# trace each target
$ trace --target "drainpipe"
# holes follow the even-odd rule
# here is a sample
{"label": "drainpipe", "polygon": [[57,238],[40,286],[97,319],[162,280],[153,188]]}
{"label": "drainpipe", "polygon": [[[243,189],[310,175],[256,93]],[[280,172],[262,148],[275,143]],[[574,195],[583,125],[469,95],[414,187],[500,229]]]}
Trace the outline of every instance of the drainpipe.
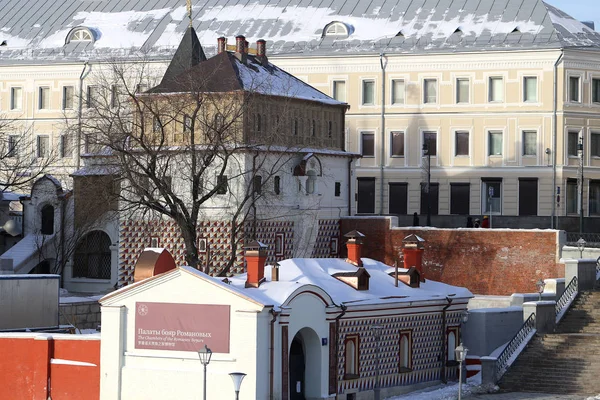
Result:
{"label": "drainpipe", "polygon": [[381,78],[382,95],[381,116],[381,125],[380,158],[380,210],[379,214],[383,216],[384,204],[384,171],[385,149],[385,69],[387,65],[387,59],[382,51],[380,54]]}
{"label": "drainpipe", "polygon": [[278,315],[279,315],[279,312],[276,312],[272,307],[269,312],[273,317],[270,323],[270,365],[269,376],[270,392],[269,399],[272,400],[274,399],[274,340],[274,325]]}
{"label": "drainpipe", "polygon": [[63,195],[61,203],[61,219],[60,234],[61,238],[60,251],[61,255],[60,260],[60,287],[63,288],[64,286],[64,278],[65,256],[65,216],[67,207],[66,204],[68,200],[66,196],[67,195]]}
{"label": "drainpipe", "polygon": [[76,140],[76,147],[77,151],[76,158],[76,169],[79,170],[80,166],[81,139],[82,133],[82,116],[83,98],[82,100],[83,92],[83,82],[91,70],[91,64],[89,70],[87,69],[88,65],[88,61],[85,61],[82,71],[79,78],[79,89],[78,112],[78,128]]}
{"label": "drainpipe", "polygon": [[[337,316],[335,318],[335,327],[336,331],[335,346],[336,351],[335,354],[336,371],[338,370],[339,360],[339,320],[345,315],[347,308],[347,306],[342,303],[341,305],[340,303],[341,313]],[[338,400],[338,396],[337,383],[336,385],[336,395],[335,399]]]}
{"label": "drainpipe", "polygon": [[441,360],[442,364],[441,371],[441,379],[443,383],[447,383],[446,370],[446,356],[447,352],[446,345],[446,310],[451,306],[453,298],[446,297],[447,304],[442,310],[442,336],[441,334],[442,342],[442,349]]}
{"label": "drainpipe", "polygon": [[348,163],[348,216],[352,216],[352,203],[354,199],[353,198],[352,193],[353,195],[352,184],[352,164],[354,160],[355,159],[351,158]]}
{"label": "drainpipe", "polygon": [[553,144],[552,142],[553,161],[552,165],[553,181],[551,193],[552,193],[552,208],[551,229],[558,229],[558,217],[556,214],[556,198],[555,198],[557,186],[557,114],[558,92],[558,65],[561,61],[564,55],[564,50],[562,50],[560,55],[554,64],[553,93]]}

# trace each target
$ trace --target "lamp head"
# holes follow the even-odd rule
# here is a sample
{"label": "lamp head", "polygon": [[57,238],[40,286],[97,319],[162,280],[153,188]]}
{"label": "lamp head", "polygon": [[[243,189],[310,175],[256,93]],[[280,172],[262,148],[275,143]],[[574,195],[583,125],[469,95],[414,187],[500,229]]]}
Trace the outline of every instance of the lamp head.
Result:
{"label": "lamp head", "polygon": [[205,366],[209,364],[212,356],[212,351],[205,343],[204,347],[199,350],[198,353],[201,363]]}
{"label": "lamp head", "polygon": [[536,283],[537,290],[539,294],[543,293],[545,286],[545,282],[543,280],[539,279]]}
{"label": "lamp head", "polygon": [[577,247],[579,251],[583,251],[585,248],[587,243],[581,236],[580,238],[577,242]]}
{"label": "lamp head", "polygon": [[462,362],[466,359],[468,351],[468,347],[467,349],[461,342],[459,346],[455,349],[455,353],[456,359],[457,361]]}
{"label": "lamp head", "polygon": [[234,386],[234,390],[239,393],[241,386],[241,384],[246,374],[241,372],[234,372],[229,374],[232,379]]}

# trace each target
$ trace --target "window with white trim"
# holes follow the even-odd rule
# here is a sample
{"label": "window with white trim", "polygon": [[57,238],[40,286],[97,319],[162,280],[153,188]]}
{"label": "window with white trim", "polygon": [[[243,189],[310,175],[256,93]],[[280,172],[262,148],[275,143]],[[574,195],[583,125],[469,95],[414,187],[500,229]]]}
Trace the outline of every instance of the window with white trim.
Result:
{"label": "window with white trim", "polygon": [[401,104],[405,104],[405,83],[403,79],[393,79],[391,86],[391,103],[395,105]]}
{"label": "window with white trim", "polygon": [[398,365],[399,373],[408,372],[412,371],[412,331],[408,330],[404,331],[399,331],[399,342]]}
{"label": "window with white trim", "polygon": [[333,81],[333,98],[337,100],[342,102],[346,102],[346,82],[342,80],[337,80]]}
{"label": "window with white trim", "polygon": [[20,87],[12,87],[11,90],[10,109],[13,110],[20,110],[22,107],[22,88]]}
{"label": "window with white trim", "polygon": [[503,131],[488,131],[488,138],[489,139],[488,146],[488,156],[501,156],[503,153]]}
{"label": "window with white trim", "polygon": [[374,80],[363,80],[362,83],[362,105],[374,105],[375,103],[375,84]]}
{"label": "window with white trim", "polygon": [[504,102],[504,82],[503,77],[489,77],[489,102]]}
{"label": "window with white trim", "polygon": [[424,79],[423,88],[424,97],[423,102],[426,104],[430,104],[437,103],[437,79]]}
{"label": "window with white trim", "polygon": [[456,83],[456,103],[470,103],[469,94],[469,90],[470,83],[469,78],[457,78]]}
{"label": "window with white trim", "polygon": [[578,76],[570,76],[569,78],[568,97],[569,95],[568,100],[571,102],[581,102],[580,93],[581,92],[580,87],[580,77]]}
{"label": "window with white trim", "polygon": [[38,109],[43,110],[45,109],[49,109],[50,105],[50,88],[48,87],[39,87],[38,90]]}
{"label": "window with white trim", "polygon": [[537,131],[531,131],[527,130],[522,132],[523,148],[523,156],[537,156]]}
{"label": "window with white trim", "polygon": [[523,77],[523,102],[538,102],[538,82],[537,77]]}

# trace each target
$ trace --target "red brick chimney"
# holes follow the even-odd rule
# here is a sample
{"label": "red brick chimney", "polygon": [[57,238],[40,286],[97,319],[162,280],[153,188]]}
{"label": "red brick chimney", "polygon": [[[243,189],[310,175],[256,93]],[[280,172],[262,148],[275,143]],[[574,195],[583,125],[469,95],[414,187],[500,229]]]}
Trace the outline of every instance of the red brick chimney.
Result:
{"label": "red brick chimney", "polygon": [[216,40],[218,40],[218,44],[217,49],[218,54],[220,54],[226,51],[227,41],[228,40],[224,37],[220,37]]}
{"label": "red brick chimney", "polygon": [[268,64],[268,60],[266,54],[266,41],[262,39],[260,39],[256,42],[257,48],[257,58],[261,63],[264,67]]}
{"label": "red brick chimney", "polygon": [[252,287],[258,288],[265,279],[264,274],[265,263],[267,258],[267,246],[264,244],[257,241],[252,241],[245,246],[245,257],[247,269],[247,280],[245,284],[245,288]]}
{"label": "red brick chimney", "polygon": [[365,235],[360,232],[356,230],[354,230],[344,235],[348,240],[346,244],[347,250],[348,255],[346,261],[358,267],[362,267],[361,255],[362,251],[363,240]]}
{"label": "red brick chimney", "polygon": [[236,36],[236,51],[235,55],[241,62],[245,64],[246,62],[247,57],[246,50],[246,40],[244,36],[243,35],[240,35]]}
{"label": "red brick chimney", "polygon": [[403,246],[402,250],[404,258],[404,268],[409,269],[414,266],[419,273],[421,282],[425,282],[425,275],[423,270],[422,261],[423,257],[424,247],[425,240],[422,238],[414,234],[412,234],[402,239]]}

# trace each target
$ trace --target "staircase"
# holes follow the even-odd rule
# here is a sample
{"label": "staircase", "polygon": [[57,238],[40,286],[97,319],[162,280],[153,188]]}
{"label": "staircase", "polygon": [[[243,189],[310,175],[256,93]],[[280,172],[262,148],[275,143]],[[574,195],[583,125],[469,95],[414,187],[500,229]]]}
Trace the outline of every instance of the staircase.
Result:
{"label": "staircase", "polygon": [[541,392],[545,393],[568,394],[595,395],[600,394],[600,325],[600,288],[593,291],[580,293],[557,327],[554,334],[536,335],[503,377],[498,384],[502,391]]}

